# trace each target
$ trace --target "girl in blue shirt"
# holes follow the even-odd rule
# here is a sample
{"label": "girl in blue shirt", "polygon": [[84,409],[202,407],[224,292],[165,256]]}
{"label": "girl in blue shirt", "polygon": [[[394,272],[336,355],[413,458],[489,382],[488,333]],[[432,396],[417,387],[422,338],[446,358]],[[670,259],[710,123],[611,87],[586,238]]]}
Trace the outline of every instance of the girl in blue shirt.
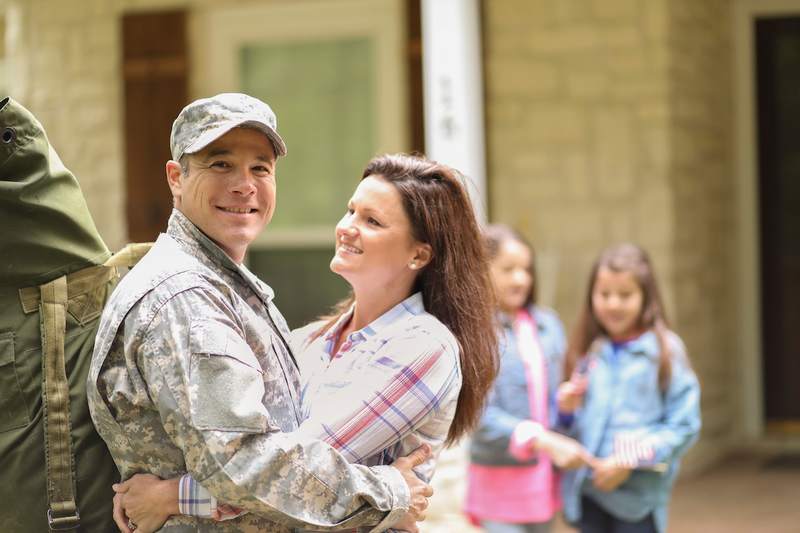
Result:
{"label": "girl in blue shirt", "polygon": [[666,530],[667,508],[670,492],[678,471],[679,459],[695,441],[700,429],[700,392],[697,379],[690,365],[683,342],[668,326],[651,262],[646,252],[634,244],[619,244],[604,250],[593,266],[585,304],[568,347],[565,374],[573,377],[558,388],[559,420],[596,458],[589,467],[565,473],[562,482],[565,515],[585,533],[662,532]]}

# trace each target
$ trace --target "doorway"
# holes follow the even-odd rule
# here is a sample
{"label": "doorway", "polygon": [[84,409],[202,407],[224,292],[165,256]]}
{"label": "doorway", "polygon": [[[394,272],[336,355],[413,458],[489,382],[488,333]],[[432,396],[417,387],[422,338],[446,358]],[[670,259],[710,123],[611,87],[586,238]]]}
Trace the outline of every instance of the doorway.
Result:
{"label": "doorway", "polygon": [[764,415],[767,431],[800,433],[800,315],[800,151],[797,144],[800,137],[800,16],[756,17],[754,29],[758,154],[757,158],[761,289],[761,327]]}

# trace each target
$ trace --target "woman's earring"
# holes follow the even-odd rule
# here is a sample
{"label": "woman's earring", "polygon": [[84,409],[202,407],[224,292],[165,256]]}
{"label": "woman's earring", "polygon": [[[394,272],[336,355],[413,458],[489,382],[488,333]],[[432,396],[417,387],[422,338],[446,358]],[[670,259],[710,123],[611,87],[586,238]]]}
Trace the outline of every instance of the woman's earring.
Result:
{"label": "woman's earring", "polygon": [[415,270],[417,267],[417,263],[412,261],[409,265],[409,268],[413,270]]}

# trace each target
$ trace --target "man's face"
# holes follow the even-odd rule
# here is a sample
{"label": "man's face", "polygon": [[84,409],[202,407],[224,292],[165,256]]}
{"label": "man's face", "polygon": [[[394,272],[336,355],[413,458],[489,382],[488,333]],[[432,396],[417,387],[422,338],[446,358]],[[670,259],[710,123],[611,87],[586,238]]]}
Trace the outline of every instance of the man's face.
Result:
{"label": "man's face", "polygon": [[275,209],[276,193],[275,169],[276,161],[273,146],[264,134],[256,130],[239,127],[230,131],[199,152],[188,156],[188,172],[184,175],[178,163],[172,162],[167,163],[168,181],[175,200],[175,206],[230,256],[235,262],[240,263],[244,258],[247,248],[271,219]]}

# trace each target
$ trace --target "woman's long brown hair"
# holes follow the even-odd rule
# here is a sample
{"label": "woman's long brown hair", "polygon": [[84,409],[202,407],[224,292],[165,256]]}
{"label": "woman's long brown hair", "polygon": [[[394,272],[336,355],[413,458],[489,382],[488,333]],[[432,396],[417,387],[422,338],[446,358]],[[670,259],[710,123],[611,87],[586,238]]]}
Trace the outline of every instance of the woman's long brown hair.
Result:
{"label": "woman's long brown hair", "polygon": [[[476,425],[484,405],[485,398],[497,373],[498,349],[494,317],[494,296],[481,234],[470,201],[455,169],[420,157],[401,154],[378,156],[369,162],[361,177],[377,176],[392,184],[400,194],[405,212],[410,222],[414,239],[430,245],[433,253],[430,263],[419,273],[413,290],[422,292],[425,309],[443,323],[459,341],[462,381],[454,420],[449,429],[446,445],[451,445]],[[354,300],[353,294],[335,306],[333,313],[313,338],[323,335],[350,307]]]}
{"label": "woman's long brown hair", "polygon": [[617,272],[631,272],[643,293],[642,309],[636,325],[642,331],[652,329],[657,336],[659,347],[659,358],[658,381],[661,390],[666,390],[671,377],[671,351],[667,342],[668,322],[662,302],[653,267],[648,254],[639,246],[629,243],[621,243],[605,249],[593,265],[590,274],[585,300],[576,325],[570,337],[565,363],[565,378],[569,378],[580,359],[586,356],[592,344],[599,336],[608,334],[597,319],[593,311],[592,296],[598,272],[602,268]]}

